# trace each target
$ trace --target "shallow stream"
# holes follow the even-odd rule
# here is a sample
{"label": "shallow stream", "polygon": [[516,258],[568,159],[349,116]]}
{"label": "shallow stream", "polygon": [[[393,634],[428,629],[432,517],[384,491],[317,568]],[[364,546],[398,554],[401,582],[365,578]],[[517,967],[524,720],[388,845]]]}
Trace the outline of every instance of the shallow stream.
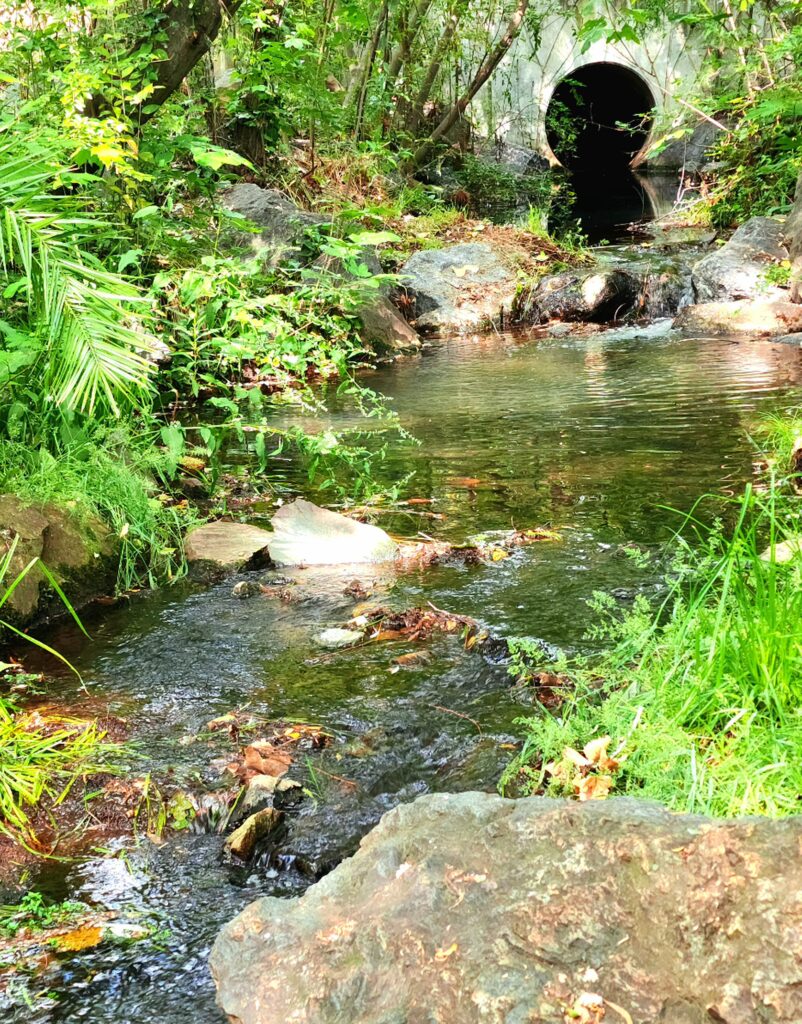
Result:
{"label": "shallow stream", "polygon": [[[437,343],[424,355],[366,375],[366,383],[391,397],[401,420],[421,445],[398,444],[381,469],[388,483],[414,473],[405,494],[431,500],[378,522],[394,532],[458,541],[484,530],[552,525],[562,540],[534,544],[495,564],[437,567],[394,576],[361,572],[298,572],[291,602],[263,595],[244,601],[231,596],[232,580],[207,588],[185,584],[140,598],[93,623],[91,643],[62,626],[47,638],[75,662],[96,702],[127,719],[141,750],[141,772],[172,776],[194,793],[215,789],[219,746],[194,738],[208,721],[237,707],[266,718],[317,723],[335,736],[327,750],[297,760],[289,774],[310,788],[277,846],[244,872],[221,864],[222,837],[190,829],[111,857],[89,857],[76,865],[47,865],[33,882],[60,899],[68,895],[117,910],[123,919],[159,923],[159,939],[61,957],[46,982],[58,999],[4,1014],[4,1021],[124,1024],[220,1024],[205,960],[219,926],[259,894],[297,894],[354,849],[360,837],[394,804],[432,790],[493,789],[521,731],[514,720],[537,710],[526,692],[513,688],[504,663],[463,649],[457,637],[441,635],[428,642],[429,662],[398,669],[393,659],[422,645],[391,643],[332,653],[321,651],[317,634],[348,619],[356,602],[342,591],[357,576],[373,594],[372,601],[401,608],[428,604],[477,619],[497,636],[526,635],[569,649],[579,648],[592,616],[585,602],[595,590],[612,591],[622,603],[660,586],[662,548],[681,520],[669,507],[686,512],[704,492],[735,492],[751,474],[755,453],[747,428],[763,414],[797,404],[802,396],[802,352],[791,347],[746,341],[674,339],[657,325],[644,331],[611,331],[575,341],[506,335]],[[66,699],[79,696],[76,681],[65,675],[59,684]],[[334,424],[352,414],[334,407]]]}

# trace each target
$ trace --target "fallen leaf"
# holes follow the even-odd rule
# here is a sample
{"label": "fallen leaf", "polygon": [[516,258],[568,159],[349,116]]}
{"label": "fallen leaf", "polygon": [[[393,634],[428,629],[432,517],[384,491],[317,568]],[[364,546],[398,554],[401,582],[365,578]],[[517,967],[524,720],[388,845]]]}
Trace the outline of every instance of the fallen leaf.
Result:
{"label": "fallen leaf", "polygon": [[599,775],[591,774],[578,780],[575,785],[578,797],[581,802],[593,800],[605,799],[608,795],[613,785],[613,779],[607,775]]}
{"label": "fallen leaf", "polygon": [[443,962],[458,951],[458,945],[455,941],[446,949],[439,949],[435,952],[434,959],[438,962]]}
{"label": "fallen leaf", "polygon": [[292,762],[292,756],[276,748],[267,741],[258,741],[244,748],[244,768],[254,773],[275,776],[280,776],[286,773]]}
{"label": "fallen leaf", "polygon": [[416,651],[407,653],[395,658],[393,663],[398,666],[404,667],[425,664],[431,661],[431,654],[427,651]]}
{"label": "fallen leaf", "polygon": [[76,952],[96,946],[101,942],[103,935],[103,929],[96,925],[83,925],[70,931],[54,936],[52,942],[60,949],[64,951]]}
{"label": "fallen leaf", "polygon": [[563,751],[563,758],[572,764],[581,768],[586,767],[590,767],[592,763],[588,758],[571,747],[565,747]]}
{"label": "fallen leaf", "polygon": [[493,562],[498,562],[502,560],[506,559],[510,557],[508,552],[501,548],[496,547],[491,550],[491,558]]}
{"label": "fallen leaf", "polygon": [[603,736],[588,742],[583,748],[583,752],[588,761],[597,764],[603,759],[606,759],[607,749],[611,740],[610,736]]}

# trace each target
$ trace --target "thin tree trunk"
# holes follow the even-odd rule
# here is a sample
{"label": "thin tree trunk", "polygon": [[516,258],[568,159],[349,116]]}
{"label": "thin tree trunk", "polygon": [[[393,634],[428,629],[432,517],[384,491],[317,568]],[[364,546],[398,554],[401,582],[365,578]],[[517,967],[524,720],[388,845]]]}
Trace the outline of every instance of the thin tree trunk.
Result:
{"label": "thin tree trunk", "polygon": [[360,88],[354,125],[354,136],[358,141],[361,134],[368,88],[373,67],[381,40],[382,33],[387,21],[389,6],[389,0],[384,0],[378,20],[367,53],[367,57],[361,79]]}
{"label": "thin tree trunk", "polygon": [[409,169],[413,170],[423,164],[430,156],[439,140],[445,136],[463,115],[467,107],[491,76],[502,59],[506,54],[519,33],[529,5],[529,0],[518,0],[516,8],[502,37],[480,66],[467,88],[453,105],[450,110],[437,126],[426,141],[414,152],[409,164]]}
{"label": "thin tree trunk", "polygon": [[445,26],[434,52],[433,56],[413,104],[407,126],[410,133],[415,134],[418,130],[422,120],[424,108],[429,98],[445,57],[456,33],[462,13],[456,11],[448,16]]}
{"label": "thin tree trunk", "polygon": [[408,60],[412,45],[433,0],[418,0],[410,12],[408,19],[392,52],[386,75],[386,91],[390,92],[394,90],[401,69]]}

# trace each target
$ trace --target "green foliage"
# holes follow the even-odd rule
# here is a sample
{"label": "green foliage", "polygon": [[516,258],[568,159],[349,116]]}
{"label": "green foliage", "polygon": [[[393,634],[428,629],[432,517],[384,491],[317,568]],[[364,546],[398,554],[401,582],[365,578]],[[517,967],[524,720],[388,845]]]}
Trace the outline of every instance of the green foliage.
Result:
{"label": "green foliage", "polygon": [[[568,746],[580,749],[589,740],[608,734],[626,756],[616,776],[614,792],[656,798],[675,808],[717,814],[766,813],[776,815],[796,813],[802,774],[797,754],[802,736],[802,719],[798,711],[802,698],[802,653],[797,638],[802,605],[802,556],[794,544],[787,558],[779,542],[799,533],[799,511],[784,499],[777,483],[764,496],[748,490],[737,507],[734,526],[705,529],[693,520],[698,547],[678,537],[673,583],[665,600],[655,610],[641,597],[630,612],[620,613],[611,598],[598,597],[594,605],[599,623],[591,638],[602,646],[602,653],[586,662],[574,661],[566,665],[577,688],[557,719],[546,716],[527,721],[528,736],[522,753],[507,776],[508,783],[522,768],[530,789],[554,785],[544,767]],[[512,667],[520,675],[528,671],[536,650],[520,648]]]}
{"label": "green foliage", "polygon": [[501,166],[466,155],[457,175],[460,186],[468,193],[472,205],[478,208],[488,206],[513,207],[518,204],[527,204],[546,208],[551,198],[551,183],[548,175],[542,174],[518,175]]}
{"label": "green foliage", "polygon": [[0,934],[12,937],[24,929],[36,931],[46,930],[69,924],[87,912],[88,908],[86,904],[70,900],[59,902],[49,900],[41,893],[35,890],[28,890],[17,904],[0,906]]}

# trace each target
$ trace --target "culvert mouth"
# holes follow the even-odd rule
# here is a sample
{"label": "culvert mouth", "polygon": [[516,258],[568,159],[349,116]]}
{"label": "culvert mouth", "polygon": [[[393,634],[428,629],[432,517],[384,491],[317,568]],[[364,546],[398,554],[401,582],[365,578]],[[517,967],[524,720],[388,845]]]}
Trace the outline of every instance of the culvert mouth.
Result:
{"label": "culvert mouth", "polygon": [[595,173],[628,168],[646,143],[651,130],[655,103],[651,90],[640,75],[626,67],[614,63],[596,62],[577,68],[559,82],[551,98],[546,117],[547,138],[553,152],[563,166],[576,173]]}

